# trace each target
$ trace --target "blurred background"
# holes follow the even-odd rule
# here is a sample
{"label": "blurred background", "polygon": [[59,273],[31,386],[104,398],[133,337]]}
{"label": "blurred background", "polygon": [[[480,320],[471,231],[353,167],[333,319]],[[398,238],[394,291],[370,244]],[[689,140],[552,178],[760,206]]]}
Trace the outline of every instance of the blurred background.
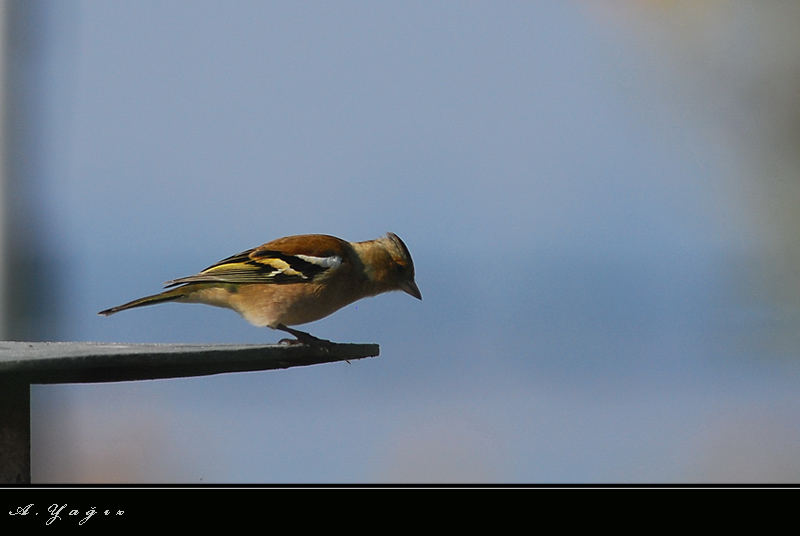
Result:
{"label": "blurred background", "polygon": [[32,479],[39,483],[277,483],[488,482],[504,483],[793,482],[800,480],[800,211],[800,2],[717,1],[355,2],[5,0],[3,4],[3,332],[6,339],[128,342],[273,343],[283,335],[251,326],[230,311],[195,305],[161,305],[103,318],[96,311],[160,290],[162,281],[192,274],[225,257],[284,235],[320,232],[360,241],[395,231],[413,253],[423,302],[398,293],[362,301],[305,328],[321,338],[381,344],[380,358],[280,371],[130,383],[32,387]]}

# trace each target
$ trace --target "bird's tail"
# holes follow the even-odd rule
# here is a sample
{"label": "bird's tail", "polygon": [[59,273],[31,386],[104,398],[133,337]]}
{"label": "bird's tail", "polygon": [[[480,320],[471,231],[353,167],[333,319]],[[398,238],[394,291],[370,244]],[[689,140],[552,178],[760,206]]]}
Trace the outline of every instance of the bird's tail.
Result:
{"label": "bird's tail", "polygon": [[183,286],[154,295],[148,296],[99,312],[98,314],[104,316],[108,316],[124,310],[178,300],[186,296],[191,292],[184,286]]}

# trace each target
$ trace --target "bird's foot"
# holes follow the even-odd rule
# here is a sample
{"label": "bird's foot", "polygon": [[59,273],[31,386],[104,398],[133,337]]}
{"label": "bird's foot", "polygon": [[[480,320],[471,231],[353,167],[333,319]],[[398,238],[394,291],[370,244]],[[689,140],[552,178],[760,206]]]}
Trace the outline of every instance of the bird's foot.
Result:
{"label": "bird's foot", "polygon": [[321,347],[328,349],[334,344],[328,340],[318,338],[308,333],[290,328],[284,325],[280,325],[275,328],[284,331],[293,335],[297,339],[283,339],[279,341],[279,344],[286,345],[303,345]]}

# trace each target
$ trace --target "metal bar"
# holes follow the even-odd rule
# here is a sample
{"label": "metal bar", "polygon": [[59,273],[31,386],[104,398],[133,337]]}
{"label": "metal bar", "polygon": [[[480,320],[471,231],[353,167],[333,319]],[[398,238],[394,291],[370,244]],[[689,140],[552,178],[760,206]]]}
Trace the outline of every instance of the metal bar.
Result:
{"label": "metal bar", "polygon": [[1,375],[0,380],[0,484],[30,484],[31,480],[30,459],[30,384],[23,378],[13,375]]}
{"label": "metal bar", "polygon": [[191,344],[141,344],[53,342],[4,342],[0,343],[0,484],[30,484],[30,384],[134,381],[198,376],[225,373],[268,370],[360,359],[379,355],[379,344],[333,344],[323,346],[291,345],[213,345]]}
{"label": "metal bar", "polygon": [[162,379],[237,372],[269,370],[373,357],[379,355],[379,344],[333,344],[323,347],[300,345],[212,345],[190,344],[145,344],[38,342],[0,342],[0,375],[9,374],[25,375],[31,384],[108,382]]}

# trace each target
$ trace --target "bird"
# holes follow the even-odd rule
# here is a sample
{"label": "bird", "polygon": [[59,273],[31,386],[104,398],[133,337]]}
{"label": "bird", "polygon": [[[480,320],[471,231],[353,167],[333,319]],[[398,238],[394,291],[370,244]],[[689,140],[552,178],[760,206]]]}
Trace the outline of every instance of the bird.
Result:
{"label": "bird", "polygon": [[326,345],[331,342],[290,327],[319,320],[360,299],[392,291],[402,291],[420,300],[422,295],[415,281],[415,270],[411,255],[405,243],[395,234],[391,232],[377,239],[360,242],[350,242],[333,236],[321,234],[298,235],[279,238],[224,259],[194,275],[165,282],[163,292],[145,297],[101,311],[99,315],[108,316],[124,310],[167,302],[197,303],[232,309],[253,325],[283,331],[296,337],[280,341],[286,344]]}

